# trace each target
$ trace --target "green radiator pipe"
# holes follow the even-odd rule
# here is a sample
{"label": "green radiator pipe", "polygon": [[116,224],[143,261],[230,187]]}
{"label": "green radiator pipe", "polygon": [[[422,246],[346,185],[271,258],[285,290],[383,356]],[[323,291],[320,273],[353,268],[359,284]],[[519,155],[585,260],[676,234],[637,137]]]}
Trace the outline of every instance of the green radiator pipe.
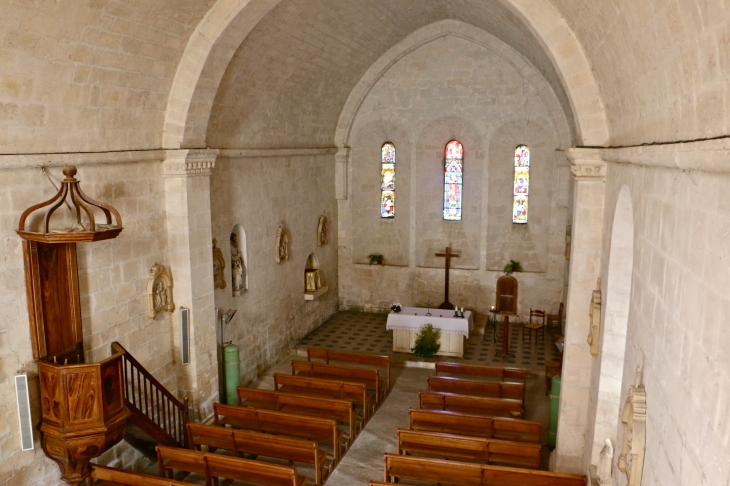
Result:
{"label": "green radiator pipe", "polygon": [[557,375],[552,378],[550,398],[550,419],[548,437],[548,446],[555,449],[557,432],[559,409],[559,404],[561,388],[561,375]]}
{"label": "green radiator pipe", "polygon": [[240,370],[239,347],[229,342],[224,348],[225,379],[226,389],[226,403],[229,405],[238,405],[238,401],[237,388],[240,384]]}

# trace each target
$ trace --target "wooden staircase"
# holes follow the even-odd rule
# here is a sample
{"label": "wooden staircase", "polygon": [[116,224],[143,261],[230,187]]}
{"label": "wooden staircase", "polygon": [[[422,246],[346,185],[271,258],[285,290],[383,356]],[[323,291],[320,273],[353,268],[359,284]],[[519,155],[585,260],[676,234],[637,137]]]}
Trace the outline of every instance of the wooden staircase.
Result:
{"label": "wooden staircase", "polygon": [[124,400],[130,414],[124,439],[147,456],[156,458],[155,446],[159,444],[177,447],[187,447],[188,443],[186,428],[189,418],[187,397],[181,402],[157,380],[118,342],[112,342],[111,347],[112,354],[122,354]]}

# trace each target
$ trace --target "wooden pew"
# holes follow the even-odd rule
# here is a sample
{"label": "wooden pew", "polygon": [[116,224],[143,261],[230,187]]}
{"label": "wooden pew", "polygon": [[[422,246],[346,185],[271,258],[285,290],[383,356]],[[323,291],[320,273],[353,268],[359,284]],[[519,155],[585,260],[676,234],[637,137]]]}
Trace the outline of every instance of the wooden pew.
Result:
{"label": "wooden pew", "polygon": [[295,468],[240,458],[164,446],[157,446],[160,476],[164,478],[168,471],[179,470],[200,473],[202,464],[202,473],[206,478],[206,485],[210,485],[213,479],[216,483],[219,478],[244,481],[248,483],[264,486],[301,486],[306,485],[306,478],[297,474]]}
{"label": "wooden pew", "polygon": [[355,383],[362,383],[378,397],[378,404],[381,401],[384,388],[379,377],[378,369],[361,368],[327,364],[317,363],[307,361],[293,360],[291,363],[293,375],[299,375],[325,379],[330,379]]}
{"label": "wooden pew", "polygon": [[114,486],[189,486],[194,483],[170,480],[170,479],[133,472],[92,464],[92,471],[89,480],[89,486],[95,486],[99,481],[103,481],[103,485]]}
{"label": "wooden pew", "polygon": [[435,362],[435,374],[444,373],[462,375],[467,375],[473,377],[493,378],[499,381],[508,381],[522,383],[526,383],[527,374],[527,370],[520,368],[499,367],[479,365],[471,365],[453,362]]}
{"label": "wooden pew", "polygon": [[366,423],[374,412],[375,404],[374,396],[368,393],[364,384],[360,383],[351,383],[343,381],[329,380],[302,376],[274,373],[275,390],[281,392],[351,401],[354,404],[363,410],[363,419]]}
{"label": "wooden pew", "polygon": [[[239,398],[240,406],[268,410],[272,410],[311,417],[328,418],[333,418],[348,426],[349,432],[349,442],[353,441],[362,425],[362,421],[358,417],[352,402],[348,400],[340,400],[279,392],[271,390],[265,390],[243,387],[238,387],[237,391]],[[267,406],[261,407],[262,402]]]}
{"label": "wooden pew", "polygon": [[409,408],[409,429],[414,430],[429,431],[513,441],[542,444],[542,430],[544,425],[540,422],[509,418],[479,416],[446,411]]}
{"label": "wooden pew", "polygon": [[[383,397],[387,395],[391,388],[391,380],[390,357],[386,355],[380,355],[316,348],[307,348],[308,361],[315,359],[322,359],[326,364],[330,364],[330,361],[334,361],[380,367],[385,368],[385,381],[383,389]],[[377,397],[380,403],[381,398]]]}
{"label": "wooden pew", "polygon": [[428,390],[476,396],[518,399],[522,401],[524,407],[525,393],[525,383],[523,383],[470,380],[461,378],[438,376],[432,376],[428,378]]}
{"label": "wooden pew", "polygon": [[[437,459],[422,458],[392,454],[384,454],[384,482],[387,483],[403,479],[426,481],[430,483],[443,483],[456,486],[485,486],[497,484],[501,486],[586,486],[586,476],[516,468],[478,464]],[[380,484],[375,482],[370,484]]]}
{"label": "wooden pew", "polygon": [[333,447],[333,463],[337,464],[347,444],[343,437],[343,431],[338,428],[336,420],[311,417],[303,420],[302,416],[282,412],[227,405],[217,403],[213,405],[215,426],[229,426],[234,428],[281,435],[331,443]]}
{"label": "wooden pew", "polygon": [[431,432],[417,431],[405,429],[397,429],[397,453],[402,454],[416,454],[445,459],[452,459],[473,461],[486,464],[539,469],[541,465],[541,454],[542,446],[538,444],[516,442]]}
{"label": "wooden pew", "polygon": [[297,439],[246,430],[242,430],[192,423],[188,423],[187,427],[190,447],[192,449],[201,450],[201,446],[206,446],[212,451],[219,448],[232,451],[234,457],[245,453],[254,455],[314,465],[315,473],[315,485],[321,486],[326,475],[327,463],[325,450],[320,450],[316,442],[302,439]]}
{"label": "wooden pew", "polygon": [[479,397],[441,392],[435,392],[421,391],[419,394],[419,404],[420,408],[436,410],[445,410],[462,413],[477,415],[514,418],[522,418],[523,414],[523,408],[521,400],[501,398]]}

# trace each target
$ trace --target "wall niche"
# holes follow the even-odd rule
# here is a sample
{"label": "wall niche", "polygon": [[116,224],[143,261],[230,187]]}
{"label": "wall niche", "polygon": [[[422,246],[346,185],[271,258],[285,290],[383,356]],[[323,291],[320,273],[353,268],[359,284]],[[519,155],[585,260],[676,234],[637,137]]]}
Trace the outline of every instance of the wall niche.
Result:
{"label": "wall niche", "polygon": [[307,259],[305,266],[304,273],[305,300],[313,300],[325,293],[328,289],[328,287],[323,285],[318,257],[312,252]]}

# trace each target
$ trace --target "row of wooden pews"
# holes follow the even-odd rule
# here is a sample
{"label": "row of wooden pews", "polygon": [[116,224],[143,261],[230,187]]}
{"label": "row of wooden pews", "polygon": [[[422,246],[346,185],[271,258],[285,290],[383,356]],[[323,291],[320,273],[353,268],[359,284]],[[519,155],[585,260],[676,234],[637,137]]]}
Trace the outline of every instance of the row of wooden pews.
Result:
{"label": "row of wooden pews", "polygon": [[523,369],[470,365],[458,363],[436,362],[434,375],[427,380],[428,391],[419,392],[419,409],[409,409],[408,429],[397,429],[397,454],[384,454],[384,482],[371,481],[369,486],[382,486],[396,482],[414,481],[457,486],[521,486],[525,485],[552,486],[585,486],[587,477],[540,470],[542,459],[542,426],[540,422],[523,420],[527,372]]}
{"label": "row of wooden pews", "polygon": [[[189,483],[168,479],[177,471],[197,474],[205,478],[205,485],[218,484],[219,479],[244,481],[248,484],[302,486],[309,480],[290,464],[304,464],[314,468],[314,485],[321,486],[359,432],[373,415],[390,390],[390,360],[387,356],[309,348],[307,361],[293,360],[291,374],[274,374],[274,390],[238,387],[239,405],[214,404],[214,425],[188,423],[187,427],[190,449],[183,449],[157,446],[159,477],[152,476],[99,466],[94,468],[90,484],[152,486],[181,486]],[[285,461],[290,465],[273,464],[261,458]],[[329,457],[325,448],[331,450]]]}

